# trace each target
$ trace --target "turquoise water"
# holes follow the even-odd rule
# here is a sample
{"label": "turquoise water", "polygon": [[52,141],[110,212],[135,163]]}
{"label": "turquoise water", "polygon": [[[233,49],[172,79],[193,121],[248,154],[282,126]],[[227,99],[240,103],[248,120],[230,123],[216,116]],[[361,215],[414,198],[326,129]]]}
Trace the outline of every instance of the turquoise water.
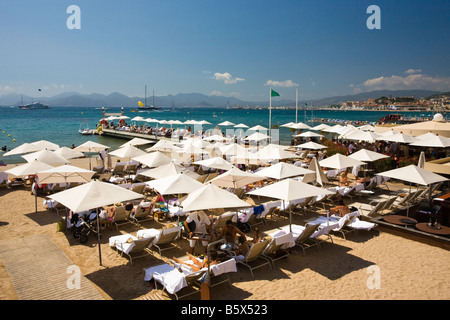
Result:
{"label": "turquoise water", "polygon": [[[83,136],[78,131],[81,125],[94,129],[102,116],[101,110],[94,108],[68,107],[54,107],[50,109],[32,110],[22,110],[10,107],[0,107],[0,146],[7,146],[8,150],[16,147],[25,142],[32,142],[40,140],[47,140],[62,146],[70,147],[72,144],[79,145],[88,140],[92,140],[108,146],[113,150],[125,142],[125,140],[95,135]],[[140,112],[132,112],[130,108],[124,108],[125,114],[131,118],[139,116],[161,120],[177,120],[184,121],[192,119],[209,121],[213,125],[203,125],[204,130],[212,129],[219,123],[227,120],[236,123],[244,123],[250,127],[258,124],[267,127],[269,123],[269,110],[226,109],[210,108],[183,108],[177,109]],[[383,111],[328,111],[324,110],[306,111],[306,117],[304,110],[298,110],[298,121],[305,122],[313,117],[317,118],[375,122],[387,113]],[[295,122],[295,109],[277,110],[272,109],[272,125],[280,125],[290,122]],[[288,128],[280,127],[279,134],[280,142],[286,144],[290,143],[292,133]],[[25,162],[20,156],[0,157],[3,162],[8,163]],[[120,108],[112,108],[107,110],[108,113],[120,113]],[[404,113],[410,116],[419,116],[424,114],[419,112],[417,113]],[[315,125],[318,123],[306,122],[310,125]],[[222,127],[222,129],[230,129],[230,127]],[[173,127],[184,127],[183,125]]]}

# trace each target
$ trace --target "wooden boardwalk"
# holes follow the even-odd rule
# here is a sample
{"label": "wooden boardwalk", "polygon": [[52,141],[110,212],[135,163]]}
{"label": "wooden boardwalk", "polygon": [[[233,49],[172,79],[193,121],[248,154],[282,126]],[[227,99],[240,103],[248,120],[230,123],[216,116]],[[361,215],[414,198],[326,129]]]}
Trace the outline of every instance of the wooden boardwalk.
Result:
{"label": "wooden boardwalk", "polygon": [[52,240],[49,236],[44,234],[9,240],[0,241],[0,256],[8,273],[19,300],[105,300],[102,295],[89,280],[80,274],[80,277],[76,277],[77,273],[73,271],[74,264],[67,256]]}

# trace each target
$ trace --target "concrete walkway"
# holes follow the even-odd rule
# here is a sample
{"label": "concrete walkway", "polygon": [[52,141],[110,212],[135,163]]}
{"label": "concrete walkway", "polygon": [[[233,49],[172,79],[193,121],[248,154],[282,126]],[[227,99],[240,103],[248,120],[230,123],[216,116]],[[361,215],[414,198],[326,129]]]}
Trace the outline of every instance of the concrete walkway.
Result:
{"label": "concrete walkway", "polygon": [[3,261],[19,300],[105,300],[102,295],[88,279],[81,275],[79,270],[67,256],[52,240],[49,236],[44,234],[16,239],[0,241],[0,257]]}

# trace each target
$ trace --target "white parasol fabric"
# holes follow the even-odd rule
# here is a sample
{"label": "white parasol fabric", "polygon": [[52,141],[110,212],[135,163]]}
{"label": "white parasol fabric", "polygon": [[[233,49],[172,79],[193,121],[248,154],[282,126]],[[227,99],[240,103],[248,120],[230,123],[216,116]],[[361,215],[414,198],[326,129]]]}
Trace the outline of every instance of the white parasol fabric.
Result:
{"label": "white parasol fabric", "polygon": [[89,153],[99,152],[106,149],[109,149],[110,147],[101,144],[93,141],[86,141],[86,142],[73,149],[82,152],[91,152]]}
{"label": "white parasol fabric", "polygon": [[171,159],[160,151],[154,151],[156,152],[147,153],[143,155],[130,158],[133,160],[138,161],[138,162],[151,168],[156,167],[157,167],[171,163]]}
{"label": "white parasol fabric", "polygon": [[32,161],[12,168],[5,171],[6,172],[14,176],[21,177],[23,177],[36,174],[41,171],[46,170],[53,168],[54,167],[46,163],[44,163],[38,160],[34,160]]}
{"label": "white parasol fabric", "polygon": [[218,124],[220,126],[232,126],[236,125],[232,122],[228,121],[225,121]]}
{"label": "white parasol fabric", "polygon": [[344,135],[342,138],[345,139],[350,140],[361,141],[365,141],[370,143],[374,143],[376,141],[381,137],[380,135],[371,131],[365,131],[356,129],[356,130]]}
{"label": "white parasol fabric", "polygon": [[183,173],[191,177],[192,178],[196,179],[201,176],[196,173],[191,171],[180,165],[170,162],[170,163],[160,166],[156,168],[147,170],[139,173],[141,175],[149,177],[156,179],[158,179],[169,176],[174,175],[181,173]]}
{"label": "white parasol fabric", "polygon": [[322,123],[323,124],[320,124],[316,126],[311,128],[311,130],[319,131],[323,131],[323,130],[331,128],[332,127],[326,124]]}
{"label": "white parasol fabric", "polygon": [[174,144],[168,141],[164,140],[160,140],[154,145],[153,146],[146,149],[145,150],[145,151],[150,152],[154,151],[169,152],[173,151],[180,150],[180,148],[175,146]]}
{"label": "white parasol fabric", "polygon": [[212,209],[229,208],[241,208],[248,207],[252,206],[252,205],[240,199],[234,194],[219,187],[213,184],[207,184],[201,188],[191,192],[181,204],[183,211],[206,210]]}
{"label": "white parasol fabric", "polygon": [[250,128],[248,126],[242,123],[240,123],[238,124],[233,126],[233,127],[238,128]]}
{"label": "white parasol fabric", "polygon": [[172,194],[184,194],[189,193],[198,189],[204,186],[202,183],[194,179],[183,173],[178,174],[174,175],[150,181],[146,182],[147,186],[158,191],[161,195]]}
{"label": "white parasol fabric", "polygon": [[423,185],[428,185],[440,182],[447,181],[448,179],[442,176],[421,168],[415,165],[411,165],[403,167],[375,174],[378,175],[388,177],[400,180],[418,184]]}
{"label": "white parasol fabric", "polygon": [[300,134],[293,135],[293,137],[323,137],[323,135],[316,133],[315,133],[311,131],[306,131],[308,132],[304,132]]}
{"label": "white parasol fabric", "polygon": [[305,174],[302,180],[301,181],[305,183],[307,183],[311,182],[316,183],[322,186],[326,183],[330,183],[327,177],[320,166],[318,161],[316,157],[313,157],[310,164],[309,165],[308,170],[310,170],[314,172],[310,174]]}
{"label": "white parasol fabric", "polygon": [[216,157],[212,158],[199,161],[193,162],[193,164],[204,166],[211,168],[225,170],[229,170],[235,167],[234,165],[220,157]]}
{"label": "white parasol fabric", "polygon": [[417,141],[417,139],[411,136],[400,132],[401,133],[398,133],[386,136],[382,136],[377,140],[382,140],[386,141],[404,143],[412,143]]}
{"label": "white parasol fabric", "polygon": [[90,182],[92,177],[96,172],[89,170],[69,165],[64,165],[37,172],[37,175],[39,179],[39,183],[60,183],[64,182],[67,183],[76,182],[80,182],[84,183],[86,182]]}
{"label": "white parasol fabric", "polygon": [[268,135],[258,132],[256,132],[252,134],[244,139],[244,140],[253,141],[259,141],[270,138]]}
{"label": "white parasol fabric", "polygon": [[328,148],[328,147],[321,144],[319,144],[311,141],[295,146],[298,148],[307,149],[316,150]]}
{"label": "white parasol fabric", "polygon": [[148,154],[146,152],[130,144],[126,146],[113,151],[109,153],[110,155],[119,157],[120,158],[131,158],[140,156]]}
{"label": "white parasol fabric", "polygon": [[338,153],[337,153],[332,156],[323,160],[319,161],[320,166],[329,168],[340,169],[347,168],[355,166],[365,165],[367,163],[348,157]]}
{"label": "white parasol fabric", "polygon": [[286,159],[299,158],[299,156],[293,153],[287,151],[284,149],[286,148],[279,145],[270,144],[259,149],[259,150],[255,156],[261,160],[275,160]]}
{"label": "white parasol fabric", "polygon": [[259,176],[272,178],[277,179],[283,179],[303,175],[310,173],[314,173],[314,171],[293,165],[282,162],[278,163],[262,169],[254,173]]}
{"label": "white parasol fabric", "polygon": [[298,129],[310,129],[312,128],[308,125],[304,123],[300,122],[296,123],[295,123],[289,126],[289,128]]}
{"label": "white parasol fabric", "polygon": [[59,145],[56,144],[46,140],[41,140],[33,142],[31,144],[35,145],[41,149],[55,150],[59,148]]}
{"label": "white parasol fabric", "polygon": [[256,126],[249,128],[248,130],[258,131],[261,130],[268,130],[268,128],[266,128],[260,125],[256,125]]}
{"label": "white parasol fabric", "polygon": [[434,135],[430,136],[422,137],[421,139],[417,139],[417,136],[416,139],[418,141],[409,144],[412,146],[435,147],[443,148],[450,147],[450,138],[448,138],[441,136],[437,135]]}
{"label": "white parasol fabric", "polygon": [[28,143],[23,143],[23,144],[15,148],[14,148],[7,152],[2,155],[4,156],[17,155],[19,154],[35,152],[42,150],[43,149],[35,145]]}
{"label": "white parasol fabric", "polygon": [[49,150],[45,149],[46,150],[43,150],[21,156],[28,162],[30,162],[34,160],[38,160],[53,166],[57,165],[61,165],[66,164],[71,162],[67,159],[62,157]]}
{"label": "white parasol fabric", "polygon": [[137,146],[138,145],[143,145],[151,143],[154,143],[151,141],[146,139],[138,138],[140,137],[136,137],[118,147],[121,148],[125,147],[129,145]]}
{"label": "white parasol fabric", "polygon": [[259,181],[264,179],[264,177],[255,174],[250,172],[243,171],[235,167],[209,181],[211,183],[221,187],[228,188],[228,187],[236,189],[247,185],[254,182]]}
{"label": "white parasol fabric", "polygon": [[66,159],[71,159],[85,157],[84,153],[81,152],[64,146],[59,148],[52,152]]}
{"label": "white parasol fabric", "polygon": [[371,162],[379,160],[379,159],[388,158],[389,156],[376,152],[365,149],[360,149],[360,150],[348,156],[350,158],[365,162]]}

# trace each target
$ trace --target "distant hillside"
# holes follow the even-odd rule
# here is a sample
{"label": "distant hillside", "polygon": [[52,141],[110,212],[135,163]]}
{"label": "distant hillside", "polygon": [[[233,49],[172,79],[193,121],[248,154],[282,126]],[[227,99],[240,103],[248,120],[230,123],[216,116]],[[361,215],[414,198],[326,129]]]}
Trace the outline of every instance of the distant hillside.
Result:
{"label": "distant hillside", "polygon": [[[21,104],[22,99],[25,104],[38,101],[53,107],[59,106],[64,107],[131,107],[136,108],[139,101],[145,102],[143,97],[129,97],[120,93],[114,92],[108,95],[98,94],[95,93],[86,95],[75,92],[67,92],[51,97],[40,97],[39,99],[24,95],[16,94],[9,94],[0,97],[0,105],[7,106]],[[229,107],[246,106],[250,107],[259,106],[267,106],[269,101],[253,102],[244,101],[233,97],[215,96],[217,95],[209,96],[197,93],[180,93],[176,95],[158,96],[154,97],[155,106],[160,107]],[[337,104],[347,101],[362,101],[373,98],[378,98],[383,96],[390,97],[413,96],[416,98],[423,98],[439,94],[440,92],[425,90],[398,90],[394,91],[384,90],[380,90],[352,95],[329,97],[320,99],[304,101],[299,101],[299,105],[304,105],[305,101],[308,105],[321,106]],[[289,100],[277,99],[272,101],[272,106],[295,106],[295,101]],[[153,97],[147,97],[147,105],[152,105],[153,101]]]}

